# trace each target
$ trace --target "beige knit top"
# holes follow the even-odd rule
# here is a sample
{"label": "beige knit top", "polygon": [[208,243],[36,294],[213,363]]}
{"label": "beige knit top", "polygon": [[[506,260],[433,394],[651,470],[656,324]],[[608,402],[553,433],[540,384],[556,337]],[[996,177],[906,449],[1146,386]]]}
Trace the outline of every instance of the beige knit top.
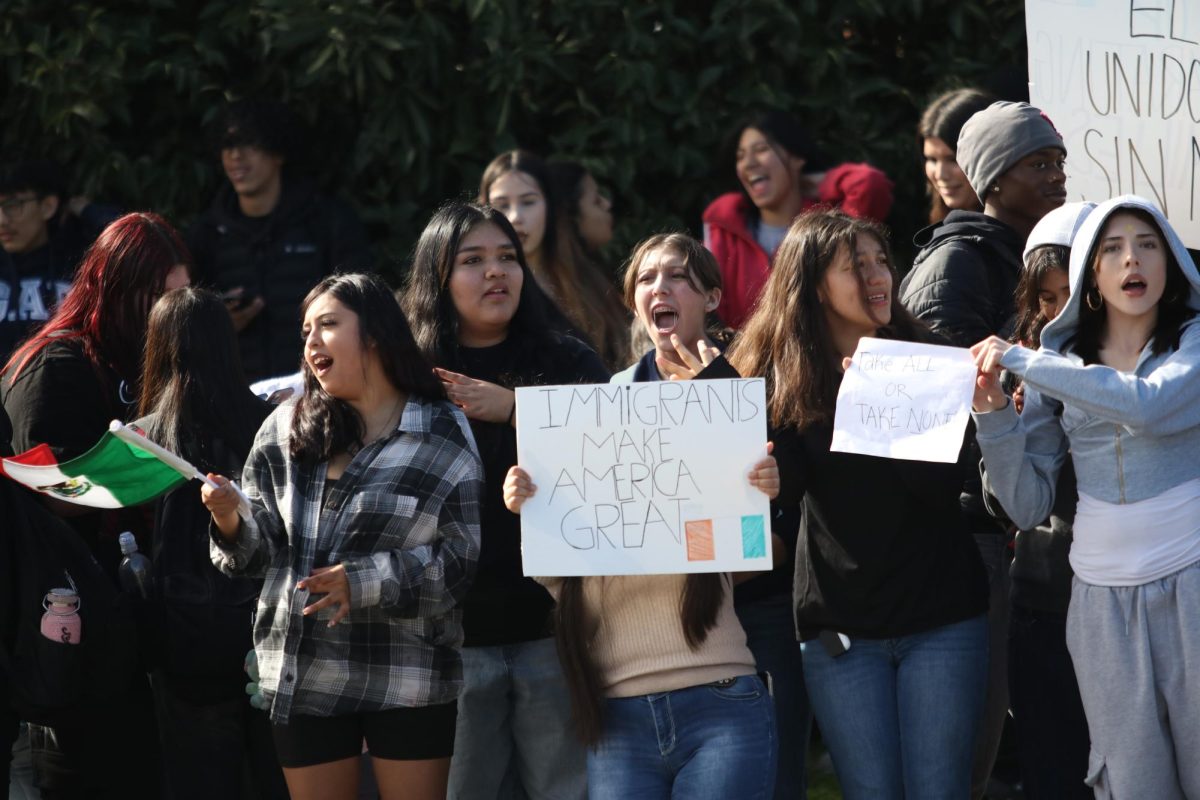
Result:
{"label": "beige knit top", "polygon": [[[746,644],[746,637],[733,608],[733,587],[728,575],[723,575],[726,591],[714,625],[696,651],[690,648],[684,636],[680,608],[687,575],[653,575],[645,576],[584,577],[584,595],[587,616],[598,624],[592,639],[591,654],[608,697],[627,697],[669,691],[755,673],[755,662]],[[557,598],[562,578],[537,578]]]}

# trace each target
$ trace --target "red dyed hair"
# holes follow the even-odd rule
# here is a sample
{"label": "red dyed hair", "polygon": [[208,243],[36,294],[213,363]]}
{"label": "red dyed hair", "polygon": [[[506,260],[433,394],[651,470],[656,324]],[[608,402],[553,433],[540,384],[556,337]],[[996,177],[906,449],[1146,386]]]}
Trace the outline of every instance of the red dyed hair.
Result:
{"label": "red dyed hair", "polygon": [[53,341],[77,339],[90,361],[109,365],[125,380],[136,386],[141,371],[142,353],[149,311],[155,300],[162,295],[167,275],[177,264],[192,269],[191,254],[174,228],[159,215],[147,212],[126,214],[110,224],[86,252],[75,275],[72,286],[51,317],[15,351],[0,373],[15,379],[27,363]]}

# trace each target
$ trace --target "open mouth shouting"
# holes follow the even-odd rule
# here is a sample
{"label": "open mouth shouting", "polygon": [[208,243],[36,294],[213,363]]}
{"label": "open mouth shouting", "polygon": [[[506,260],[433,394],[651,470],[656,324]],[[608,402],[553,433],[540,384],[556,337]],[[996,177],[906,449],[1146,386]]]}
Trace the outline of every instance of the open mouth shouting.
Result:
{"label": "open mouth shouting", "polygon": [[666,304],[656,304],[651,309],[651,315],[655,330],[661,335],[668,335],[675,332],[679,318],[678,310]]}
{"label": "open mouth shouting", "polygon": [[1122,292],[1127,296],[1133,298],[1139,298],[1145,295],[1148,287],[1145,279],[1141,276],[1135,273],[1126,278],[1121,285]]}
{"label": "open mouth shouting", "polygon": [[309,364],[315,375],[319,378],[325,377],[331,368],[334,360],[328,356],[320,354],[313,354],[308,357]]}

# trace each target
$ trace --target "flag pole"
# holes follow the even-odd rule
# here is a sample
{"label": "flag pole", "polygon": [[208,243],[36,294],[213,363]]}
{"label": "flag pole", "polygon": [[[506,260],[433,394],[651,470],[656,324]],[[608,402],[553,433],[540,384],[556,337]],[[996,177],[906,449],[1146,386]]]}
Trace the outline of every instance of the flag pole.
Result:
{"label": "flag pole", "polygon": [[[219,487],[217,483],[211,480],[188,461],[164,448],[147,437],[136,432],[117,420],[112,420],[108,430],[116,437],[130,446],[136,447],[150,454],[188,479],[198,479],[214,489]],[[250,510],[249,499],[237,484],[231,480],[231,484],[239,497],[238,513],[244,519],[250,519]]]}

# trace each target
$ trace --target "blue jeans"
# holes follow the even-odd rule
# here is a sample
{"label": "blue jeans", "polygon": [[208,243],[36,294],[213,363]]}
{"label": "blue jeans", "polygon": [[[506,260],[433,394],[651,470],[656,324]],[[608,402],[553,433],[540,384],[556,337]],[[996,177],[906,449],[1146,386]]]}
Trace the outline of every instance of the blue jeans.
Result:
{"label": "blue jeans", "polygon": [[792,595],[788,594],[735,604],[735,611],[746,633],[747,645],[755,658],[757,670],[771,673],[777,727],[778,759],[774,800],[802,800],[807,796],[806,761],[811,728],[812,714],[805,686],[800,650],[796,647]]}
{"label": "blue jeans", "polygon": [[961,800],[969,795],[974,744],[983,708],[987,677],[988,631],[986,615],[916,634],[892,639],[853,639],[847,653],[832,658],[818,639],[801,643],[808,695],[835,768],[845,800],[882,800],[910,798]]}
{"label": "blue jeans", "polygon": [[476,800],[526,798],[533,800],[583,800],[586,796],[586,760],[584,747],[573,734],[569,698],[552,637],[513,645],[462,648],[464,687],[459,697],[455,747],[451,763],[448,798],[452,800]]}
{"label": "blue jeans", "polygon": [[588,791],[590,800],[667,800],[674,798],[725,800],[734,797],[744,800],[769,800],[772,795],[776,762],[774,705],[761,679],[756,676],[742,676],[725,683],[708,684],[662,693],[605,700],[603,736],[587,757]]}

